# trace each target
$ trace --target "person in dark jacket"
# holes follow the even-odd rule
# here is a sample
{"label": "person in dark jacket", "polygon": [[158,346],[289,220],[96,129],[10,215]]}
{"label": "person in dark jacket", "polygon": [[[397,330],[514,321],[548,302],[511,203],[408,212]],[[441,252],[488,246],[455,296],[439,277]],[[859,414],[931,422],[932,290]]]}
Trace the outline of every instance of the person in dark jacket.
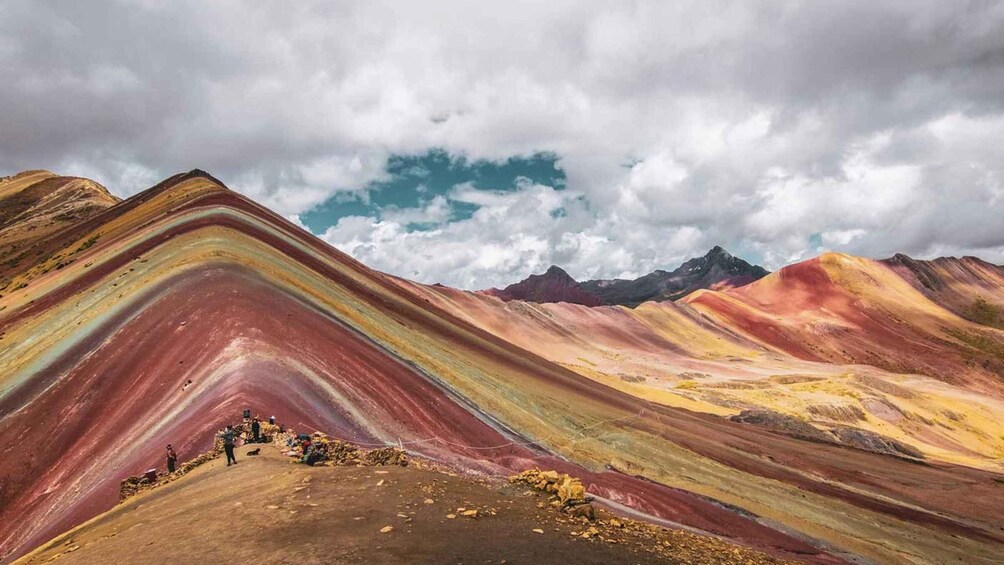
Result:
{"label": "person in dark jacket", "polygon": [[175,472],[178,457],[176,453],[171,444],[168,444],[166,448],[167,460],[167,468],[169,474]]}
{"label": "person in dark jacket", "polygon": [[258,444],[261,440],[260,431],[260,422],[258,418],[254,418],[251,425],[251,429],[253,437],[253,442]]}
{"label": "person in dark jacket", "polygon": [[221,439],[223,440],[223,444],[227,459],[227,466],[237,463],[234,452],[236,437],[235,431],[234,431],[232,426],[228,425],[220,435]]}

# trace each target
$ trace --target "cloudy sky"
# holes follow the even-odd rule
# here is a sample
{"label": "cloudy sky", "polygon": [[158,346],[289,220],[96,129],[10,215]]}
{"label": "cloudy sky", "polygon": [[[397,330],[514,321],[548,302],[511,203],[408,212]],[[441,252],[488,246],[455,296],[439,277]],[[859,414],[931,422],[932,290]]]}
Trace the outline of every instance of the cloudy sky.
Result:
{"label": "cloudy sky", "polygon": [[473,288],[503,285],[557,263],[579,279],[636,275],[675,265],[718,244],[771,269],[830,249],[879,258],[901,251],[918,257],[973,254],[1004,264],[1004,2],[927,1],[685,2],[433,2],[87,1],[4,0],[0,4],[0,176],[35,167],[96,179],[121,197],[133,194],[172,174],[197,167],[208,170],[233,188],[290,217],[371,266],[417,280]]}

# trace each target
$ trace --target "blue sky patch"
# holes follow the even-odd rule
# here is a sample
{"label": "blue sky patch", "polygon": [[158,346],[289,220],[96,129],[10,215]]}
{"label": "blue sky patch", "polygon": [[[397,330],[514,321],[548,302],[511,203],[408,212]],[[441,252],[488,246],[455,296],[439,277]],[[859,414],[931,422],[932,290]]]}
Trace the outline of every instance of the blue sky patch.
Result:
{"label": "blue sky patch", "polygon": [[[388,161],[386,168],[389,179],[369,184],[364,190],[347,193],[341,193],[300,215],[300,219],[313,233],[322,233],[345,216],[369,216],[381,219],[386,212],[422,208],[439,196],[445,198],[449,206],[449,216],[445,221],[457,221],[470,218],[479,207],[475,204],[450,199],[451,190],[457,185],[467,183],[480,190],[503,191],[516,191],[519,178],[560,189],[565,187],[565,173],[557,165],[557,155],[541,153],[526,157],[513,157],[503,161],[469,160],[462,156],[451,155],[441,150],[432,150],[422,155],[394,155]],[[412,231],[432,228],[436,223],[410,223],[407,228]]]}

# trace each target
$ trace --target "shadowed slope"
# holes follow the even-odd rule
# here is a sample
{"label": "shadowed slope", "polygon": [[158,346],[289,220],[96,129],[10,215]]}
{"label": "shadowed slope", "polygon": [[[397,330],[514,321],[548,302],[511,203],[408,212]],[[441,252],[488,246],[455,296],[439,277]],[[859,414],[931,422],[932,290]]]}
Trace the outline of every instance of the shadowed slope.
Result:
{"label": "shadowed slope", "polygon": [[1004,329],[1004,267],[991,264],[975,257],[944,257],[928,261],[913,259],[905,255],[899,254],[882,261],[919,291],[935,302],[962,317],[983,325]]}
{"label": "shadowed slope", "polygon": [[[123,476],[157,463],[164,442],[183,443],[186,450],[208,445],[214,429],[244,406],[360,442],[402,443],[409,449],[475,472],[501,473],[535,464],[567,470],[583,477],[591,492],[650,515],[704,530],[778,554],[825,562],[834,558],[771,525],[780,524],[855,553],[886,560],[912,560],[917,556],[990,562],[1001,543],[998,488],[992,474],[943,464],[925,466],[832,446],[806,443],[709,416],[661,406],[588,380],[472,325],[385,276],[368,269],[198,172],[175,177],[43,243],[54,254],[18,274],[28,286],[0,299],[0,470],[7,479],[0,518],[6,524],[17,516],[20,527],[0,537],[1,551],[17,553],[112,504],[106,493]],[[75,260],[57,272],[45,268],[68,254]],[[743,508],[761,518],[735,512],[705,497]],[[611,465],[644,480],[607,469]]]}

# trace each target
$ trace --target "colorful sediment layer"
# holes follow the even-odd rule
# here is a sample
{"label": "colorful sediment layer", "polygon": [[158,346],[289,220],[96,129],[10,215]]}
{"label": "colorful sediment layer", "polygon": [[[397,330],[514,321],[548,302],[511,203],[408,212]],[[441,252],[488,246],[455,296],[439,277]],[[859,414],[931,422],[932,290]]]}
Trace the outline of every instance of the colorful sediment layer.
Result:
{"label": "colorful sediment layer", "polygon": [[[0,270],[10,289],[0,298],[0,505],[0,554],[6,561],[115,504],[119,479],[159,464],[163,444],[172,443],[184,454],[206,450],[217,428],[244,408],[364,444],[396,444],[467,471],[501,476],[536,465],[581,476],[591,493],[648,518],[701,530],[787,558],[826,563],[862,556],[884,562],[995,562],[1004,546],[1003,478],[988,466],[949,463],[955,452],[920,462],[789,437],[706,413],[715,404],[689,384],[675,393],[613,377],[619,354],[625,367],[705,368],[726,381],[774,373],[794,387],[801,373],[825,374],[892,397],[913,384],[871,367],[843,378],[846,367],[833,368],[808,355],[794,357],[761,336],[712,323],[690,308],[668,305],[642,306],[629,315],[618,308],[567,310],[559,303],[504,318],[521,303],[419,286],[372,271],[267,210],[230,191],[204,172],[183,174],[29,244],[30,253]],[[928,379],[951,395],[979,393]],[[989,397],[985,410],[1000,421],[1000,406]],[[523,335],[518,320],[554,313],[527,325]],[[915,406],[929,408],[926,389]],[[991,456],[974,451],[970,459],[983,462]],[[529,341],[553,344],[553,352]],[[964,423],[979,430],[981,419]]]}
{"label": "colorful sediment layer", "polygon": [[895,372],[924,374],[951,384],[998,398],[1004,398],[1004,331],[966,320],[931,300],[889,266],[877,261],[835,253],[828,253],[816,258],[786,267],[752,284],[725,292],[697,291],[682,301],[718,323],[765,347],[804,359],[840,363],[868,364]]}
{"label": "colorful sediment layer", "polygon": [[617,390],[663,405],[731,417],[747,409],[767,409],[804,420],[823,429],[856,428],[900,441],[919,449],[925,457],[1000,472],[1004,469],[1004,400],[917,374],[896,374],[869,365],[845,365],[806,360],[782,353],[742,334],[741,330],[715,324],[692,307],[669,302],[647,303],[635,308],[505,302],[478,294],[398,280],[400,284],[439,307],[507,341]]}
{"label": "colorful sediment layer", "polygon": [[1004,330],[1004,267],[992,264],[975,257],[968,256],[960,258],[944,257],[928,261],[914,259],[902,254],[882,261],[929,299],[970,321]]}

